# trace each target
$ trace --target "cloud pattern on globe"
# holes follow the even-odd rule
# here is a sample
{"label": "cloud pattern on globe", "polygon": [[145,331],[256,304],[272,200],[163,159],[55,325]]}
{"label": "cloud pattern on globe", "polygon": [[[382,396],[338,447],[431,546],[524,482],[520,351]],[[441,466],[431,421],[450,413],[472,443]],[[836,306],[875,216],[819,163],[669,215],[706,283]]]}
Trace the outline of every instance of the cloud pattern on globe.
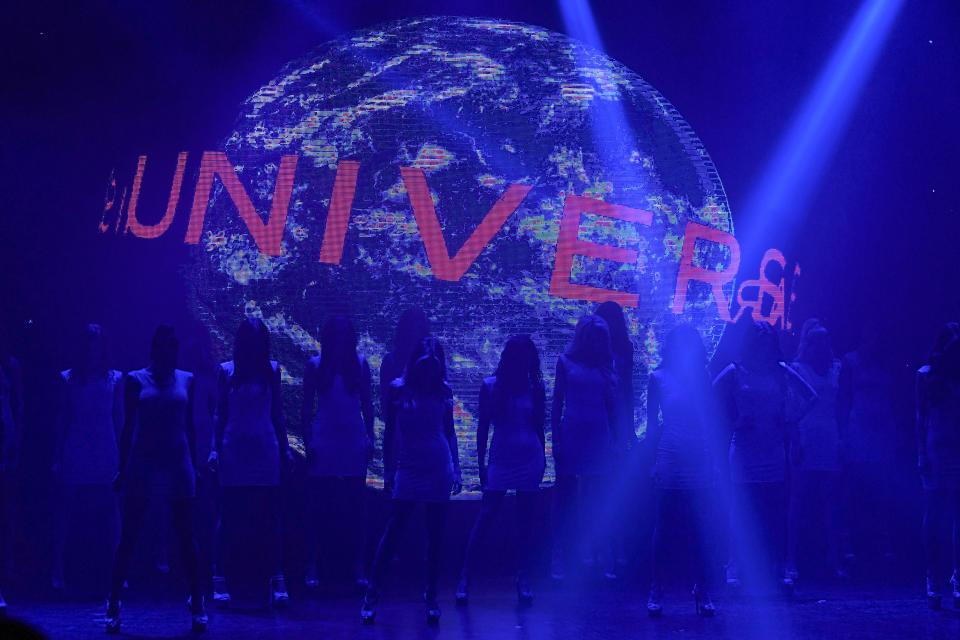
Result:
{"label": "cloud pattern on globe", "polygon": [[[670,312],[687,220],[733,233],[729,207],[713,163],[689,126],[657,91],[620,63],[565,36],[521,23],[454,17],[403,20],[339,38],[286,65],[278,76],[248,98],[223,148],[263,217],[269,209],[281,156],[300,156],[280,256],[261,254],[221,184],[217,183],[188,278],[201,316],[225,351],[243,314],[261,316],[273,333],[274,356],[283,364],[288,424],[299,424],[299,389],[304,361],[319,350],[319,327],[330,314],[347,313],[357,325],[361,352],[376,372],[392,341],[396,318],[412,304],[423,308],[446,348],[465,481],[476,483],[476,400],[482,378],[492,374],[506,339],[513,333],[530,332],[540,349],[549,395],[556,359],[572,337],[575,322],[595,304],[548,295],[565,193],[650,211],[654,222],[648,227],[584,214],[579,237],[602,244],[638,249],[637,264],[575,258],[571,281],[640,294],[639,307],[625,311],[635,349],[636,431],[643,431],[646,370],[657,365],[662,337],[679,319],[695,324],[712,354],[724,328],[708,288],[691,288],[683,319]],[[454,255],[510,184],[529,185],[531,191],[458,282],[434,278],[399,168],[416,166],[423,170],[450,255]],[[345,159],[361,163],[340,265],[318,263],[337,164]],[[720,248],[697,247],[701,264],[723,263]],[[371,463],[371,484],[383,482],[380,459]],[[303,442],[294,427],[292,444]]]}

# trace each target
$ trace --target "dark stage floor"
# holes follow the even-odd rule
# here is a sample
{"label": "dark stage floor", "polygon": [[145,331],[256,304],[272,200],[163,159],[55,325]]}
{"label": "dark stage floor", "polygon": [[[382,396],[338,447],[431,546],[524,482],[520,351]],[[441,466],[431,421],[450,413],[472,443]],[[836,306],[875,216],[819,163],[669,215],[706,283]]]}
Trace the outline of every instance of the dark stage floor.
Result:
{"label": "dark stage floor", "polygon": [[[415,586],[393,585],[379,608],[375,627],[363,627],[358,620],[359,599],[355,597],[298,597],[289,610],[274,613],[251,598],[238,602],[228,611],[211,611],[211,625],[205,638],[239,640],[248,638],[399,639],[504,638],[522,640],[569,638],[584,639],[615,638],[953,638],[960,636],[960,614],[951,611],[929,612],[916,589],[885,587],[870,590],[861,586],[812,588],[798,591],[793,603],[777,599],[717,598],[721,610],[715,619],[697,619],[692,601],[675,590],[666,596],[664,617],[653,621],[645,615],[645,592],[622,588],[588,588],[539,584],[533,607],[517,609],[510,581],[487,581],[474,586],[469,607],[454,607],[452,592],[441,601],[444,613],[438,629],[426,626]],[[106,638],[102,624],[102,602],[68,603],[20,602],[10,611],[54,639]],[[121,638],[167,638],[188,637],[189,618],[185,606],[170,599],[159,603],[131,595],[125,605]]]}

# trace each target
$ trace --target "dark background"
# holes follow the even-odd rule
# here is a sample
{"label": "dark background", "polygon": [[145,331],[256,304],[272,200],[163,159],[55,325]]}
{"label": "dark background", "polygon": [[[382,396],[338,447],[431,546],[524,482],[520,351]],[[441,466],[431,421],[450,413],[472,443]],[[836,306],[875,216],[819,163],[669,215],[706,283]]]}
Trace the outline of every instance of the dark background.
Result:
{"label": "dark background", "polygon": [[[7,2],[2,17],[3,94],[0,103],[0,169],[3,225],[0,229],[0,320],[8,326],[27,377],[28,419],[24,471],[49,468],[50,388],[57,370],[68,367],[71,339],[82,322],[102,321],[112,337],[116,366],[127,369],[145,365],[148,337],[159,320],[191,326],[179,271],[186,255],[182,241],[189,198],[185,194],[174,226],[162,240],[147,241],[97,233],[108,176],[116,168],[121,183],[129,184],[138,154],[150,157],[139,208],[145,222],[163,210],[176,153],[190,150],[187,183],[202,151],[216,148],[231,129],[240,102],[273,77],[285,62],[348,30],[421,14],[454,14],[504,18],[566,31],[554,2],[391,2],[107,2],[95,0],[69,3]],[[806,221],[789,236],[775,225],[759,246],[780,248],[803,269],[792,316],[797,325],[812,314],[824,318],[841,353],[853,347],[863,318],[879,319],[902,378],[899,405],[905,469],[910,458],[911,371],[921,363],[940,323],[960,318],[956,286],[960,268],[954,249],[960,224],[960,184],[954,159],[960,140],[959,8],[956,2],[906,2],[814,192],[803,206]],[[720,171],[739,232],[750,226],[738,216],[782,135],[861,3],[857,1],[703,2],[660,0],[648,2],[595,2],[594,12],[607,53],[641,75],[671,101],[699,135]],[[756,278],[760,251],[743,255],[741,279]]]}

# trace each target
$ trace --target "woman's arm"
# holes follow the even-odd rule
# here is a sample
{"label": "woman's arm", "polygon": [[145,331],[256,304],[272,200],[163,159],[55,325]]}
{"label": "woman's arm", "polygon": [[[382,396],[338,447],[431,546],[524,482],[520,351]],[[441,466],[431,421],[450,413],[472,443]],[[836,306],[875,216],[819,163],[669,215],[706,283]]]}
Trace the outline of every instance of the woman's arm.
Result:
{"label": "woman's arm", "polygon": [[736,383],[736,365],[729,363],[720,373],[713,382],[713,387],[715,391],[715,397],[718,404],[719,411],[727,429],[728,433],[732,431],[732,425],[736,422],[738,415],[734,390]]}
{"label": "woman's arm", "polygon": [[[189,458],[191,462],[191,467],[196,459],[196,432],[194,416],[195,396],[195,377],[191,374],[187,374],[190,375],[187,391],[187,402],[184,425],[189,449]],[[199,470],[194,469],[196,474]]]}
{"label": "woman's arm", "polygon": [[647,396],[647,418],[645,442],[650,450],[655,450],[656,447],[662,434],[662,426],[660,413],[661,409],[661,401],[658,376],[655,372],[650,374],[648,379]]}
{"label": "woman's arm", "polygon": [[481,484],[481,488],[486,487],[486,454],[490,422],[491,404],[492,400],[489,385],[486,382],[482,383],[479,395],[479,410],[478,425],[476,435],[476,445],[478,460],[478,467]]}
{"label": "woman's arm", "polygon": [[122,373],[118,372],[119,378],[114,386],[112,406],[112,418],[117,441],[119,442],[123,428],[125,412],[124,407],[125,403],[124,384],[125,379]]}
{"label": "woman's arm", "polygon": [[928,385],[928,374],[925,367],[919,370],[916,375],[915,389],[916,405],[916,420],[918,455],[918,465],[922,470],[927,466],[926,447],[928,424],[929,419],[930,403]]}
{"label": "woman's arm", "polygon": [[69,414],[70,408],[68,400],[68,379],[65,372],[60,374],[57,390],[57,411],[55,423],[55,444],[54,461],[51,469],[55,474],[59,468],[65,446],[67,431],[69,427],[70,419]]}
{"label": "woman's arm", "polygon": [[134,377],[127,375],[124,379],[123,387],[124,391],[124,422],[119,445],[119,464],[118,473],[122,473],[126,467],[132,444],[133,435],[136,425],[139,395],[141,390],[139,382]]}
{"label": "woman's arm", "polygon": [[444,420],[444,430],[450,451],[455,475],[452,493],[457,495],[462,489],[462,476],[459,458],[459,452],[458,443],[453,414],[453,403],[452,392],[445,401]]}
{"label": "woman's arm", "polygon": [[275,433],[278,444],[281,462],[289,457],[289,445],[286,426],[283,415],[282,398],[282,383],[280,367],[279,364],[275,367],[271,381],[271,420]]}
{"label": "woman's arm", "polygon": [[368,446],[370,449],[371,458],[375,444],[374,419],[374,409],[372,401],[372,377],[369,365],[365,358],[362,361],[362,379],[360,392],[361,408],[361,414],[368,440]]}
{"label": "woman's arm", "polygon": [[838,392],[836,406],[836,416],[841,443],[846,443],[850,416],[852,409],[854,397],[854,375],[853,366],[847,357],[842,359],[838,382]]}
{"label": "woman's arm", "polygon": [[229,376],[223,366],[218,367],[217,388],[216,420],[214,426],[214,448],[211,457],[215,459],[218,455],[219,450],[221,449],[226,425],[229,418]]}
{"label": "woman's arm", "polygon": [[557,360],[554,391],[551,414],[552,444],[552,450],[555,464],[562,449],[561,423],[566,391],[566,374],[562,356]]}
{"label": "woman's arm", "polygon": [[385,488],[392,488],[396,471],[395,448],[395,441],[397,414],[397,409],[396,405],[400,391],[392,383],[388,383],[389,387],[382,395],[385,399],[383,408],[385,420],[383,443],[384,471],[384,480]]}
{"label": "woman's arm", "polygon": [[314,411],[316,391],[317,387],[316,382],[316,368],[313,358],[307,360],[304,372],[303,385],[303,393],[301,407],[301,432],[304,442],[305,448],[309,448],[312,436],[312,424],[314,417]]}

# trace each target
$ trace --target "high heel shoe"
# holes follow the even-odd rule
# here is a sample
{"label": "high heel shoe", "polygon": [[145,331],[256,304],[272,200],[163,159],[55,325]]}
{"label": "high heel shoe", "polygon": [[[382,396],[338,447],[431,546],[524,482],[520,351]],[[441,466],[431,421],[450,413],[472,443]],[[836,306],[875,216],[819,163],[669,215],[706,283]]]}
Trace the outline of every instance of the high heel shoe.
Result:
{"label": "high heel shoe", "polygon": [[283,575],[279,574],[270,578],[270,601],[273,607],[284,608],[288,606],[289,602],[289,596],[285,584],[285,579]]}
{"label": "high heel shoe", "polygon": [[523,573],[518,573],[515,582],[516,589],[517,591],[518,603],[523,606],[530,606],[533,601],[533,593]]}
{"label": "high heel shoe", "polygon": [[212,580],[213,586],[213,598],[214,604],[217,609],[229,608],[231,601],[231,596],[227,588],[225,578],[221,576],[214,576]]}
{"label": "high heel shoe", "polygon": [[950,580],[952,592],[953,606],[954,610],[960,610],[960,577],[957,570],[955,570]]}
{"label": "high heel shoe", "polygon": [[942,595],[931,578],[927,576],[926,583],[926,594],[928,606],[931,610],[940,610],[942,607]]}
{"label": "high heel shoe", "polygon": [[120,610],[122,605],[120,601],[108,598],[106,606],[105,621],[105,629],[107,633],[119,633],[120,629]]}
{"label": "high heel shoe", "polygon": [[208,627],[209,621],[205,608],[205,598],[201,596],[198,604],[193,603],[192,596],[188,598],[187,603],[191,613],[191,628],[193,633],[202,633],[206,631]]}
{"label": "high heel shoe", "polygon": [[705,617],[713,617],[717,610],[705,588],[695,584],[692,592],[695,602],[696,612],[698,616]]}
{"label": "high heel shoe", "polygon": [[439,606],[436,599],[436,592],[429,590],[424,592],[424,599],[426,607],[425,612],[427,623],[431,626],[435,626],[439,624],[441,613]]}
{"label": "high heel shoe", "polygon": [[469,599],[469,588],[468,579],[462,576],[456,588],[455,595],[455,602],[457,606],[467,606]]}
{"label": "high heel shoe", "polygon": [[663,592],[662,585],[655,581],[651,586],[647,606],[647,612],[649,617],[658,617],[662,615],[662,602]]}
{"label": "high heel shoe", "polygon": [[376,615],[376,608],[379,598],[379,593],[373,589],[368,589],[364,596],[361,608],[361,620],[364,625],[370,625],[374,624]]}

